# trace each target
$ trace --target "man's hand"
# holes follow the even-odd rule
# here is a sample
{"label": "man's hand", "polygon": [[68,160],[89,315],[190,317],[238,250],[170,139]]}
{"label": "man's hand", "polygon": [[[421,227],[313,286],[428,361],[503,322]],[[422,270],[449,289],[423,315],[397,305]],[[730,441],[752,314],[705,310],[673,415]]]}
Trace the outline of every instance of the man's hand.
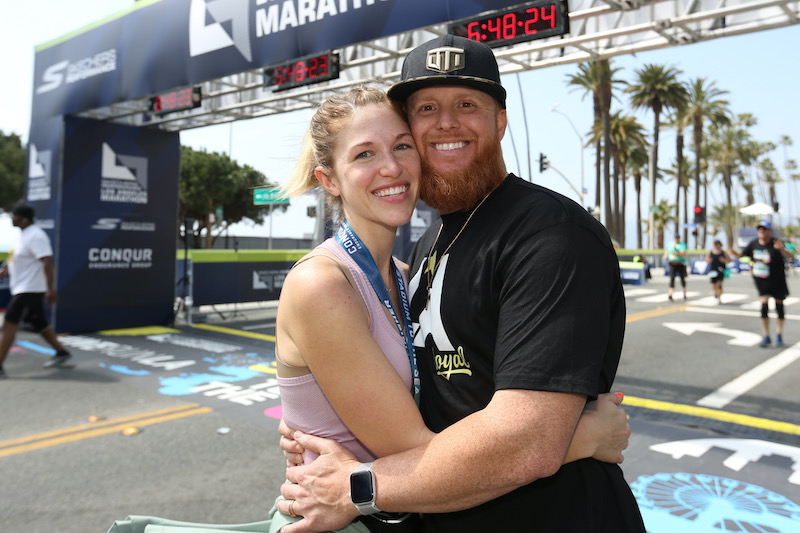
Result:
{"label": "man's hand", "polygon": [[[321,455],[309,465],[287,468],[287,479],[292,483],[286,483],[280,488],[285,500],[278,500],[278,510],[282,513],[290,515],[290,506],[295,515],[304,516],[303,520],[283,527],[281,533],[297,533],[329,531],[344,527],[359,515],[349,496],[349,476],[360,464],[353,454],[335,441],[312,436],[296,431],[293,435],[293,441],[303,448]],[[285,437],[281,437],[282,448]]]}
{"label": "man's hand", "polygon": [[621,394],[606,393],[598,396],[597,401],[587,403],[579,423],[592,423],[602,430],[597,433],[600,437],[597,448],[592,457],[603,462],[616,463],[622,463],[624,459],[623,452],[628,446],[628,441],[631,434],[631,430],[624,409],[618,405],[622,404],[623,398]]}

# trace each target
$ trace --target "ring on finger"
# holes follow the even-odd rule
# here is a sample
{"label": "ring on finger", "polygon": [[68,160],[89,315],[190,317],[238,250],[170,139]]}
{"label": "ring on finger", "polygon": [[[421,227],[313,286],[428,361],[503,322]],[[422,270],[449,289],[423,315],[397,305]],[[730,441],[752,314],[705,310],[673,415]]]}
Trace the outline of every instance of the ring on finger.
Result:
{"label": "ring on finger", "polygon": [[293,518],[297,517],[298,515],[294,513],[293,509],[293,505],[295,502],[295,500],[291,499],[293,500],[289,500],[289,505],[288,507],[289,515]]}

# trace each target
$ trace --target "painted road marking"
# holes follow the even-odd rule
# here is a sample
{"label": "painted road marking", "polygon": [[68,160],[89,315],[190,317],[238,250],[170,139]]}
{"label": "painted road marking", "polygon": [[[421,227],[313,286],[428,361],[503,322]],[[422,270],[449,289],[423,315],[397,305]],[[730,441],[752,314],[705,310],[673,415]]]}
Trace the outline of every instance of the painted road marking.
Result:
{"label": "painted road marking", "polygon": [[626,322],[633,322],[638,320],[660,316],[677,312],[685,311],[688,308],[685,306],[678,306],[676,307],[658,308],[654,310],[634,314],[626,316]]}
{"label": "painted road marking", "polygon": [[657,292],[655,289],[635,288],[627,288],[630,286],[624,285],[623,286],[625,296],[629,298],[638,297],[644,296],[653,294]]}
{"label": "painted road marking", "polygon": [[[637,302],[650,303],[664,303],[669,302],[667,293],[656,294],[656,295],[638,298],[636,300]],[[685,304],[686,300],[682,298],[684,297],[681,290],[676,290],[673,297],[675,302],[683,301]],[[700,292],[696,291],[687,291],[687,295],[690,299],[700,295]]]}
{"label": "painted road marking", "polygon": [[180,333],[180,330],[161,326],[144,326],[146,327],[128,328],[116,329],[97,331],[98,334],[106,336],[138,336],[155,335],[171,333]]}
{"label": "painted road marking", "polygon": [[752,347],[759,343],[762,339],[761,335],[746,331],[723,328],[721,323],[691,322],[683,322],[677,323],[671,322],[667,322],[662,324],[668,328],[683,334],[689,336],[697,332],[702,332],[723,335],[733,337],[727,341],[727,344],[737,346]]}
{"label": "painted road marking", "polygon": [[658,411],[670,412],[725,422],[765,430],[793,435],[800,435],[800,425],[761,418],[711,409],[656,400],[646,399],[624,395],[623,407],[627,405]]}
{"label": "painted road marking", "polygon": [[[754,309],[760,311],[761,307],[761,303],[760,300],[755,300],[751,302],[740,306],[743,309]],[[794,304],[800,301],[798,298],[792,297],[787,297],[784,301],[784,306],[789,306]],[[774,303],[770,305],[772,311],[774,311]]]}
{"label": "painted road marking", "polygon": [[723,461],[724,466],[737,472],[750,463],[755,463],[763,457],[774,456],[786,457],[792,462],[791,473],[788,479],[790,483],[800,485],[800,448],[782,444],[753,439],[709,438],[705,439],[694,439],[661,443],[650,446],[651,450],[669,455],[674,459],[678,460],[687,455],[692,457],[699,458],[713,448],[724,449],[734,453]]}
{"label": "painted road marking", "polygon": [[275,327],[274,321],[273,323],[253,324],[255,325],[242,326],[244,327],[240,328],[246,331],[251,331],[261,329],[269,329]]}
{"label": "painted road marking", "polygon": [[274,343],[276,339],[275,336],[271,335],[256,333],[244,330],[206,324],[192,324],[193,328],[206,330],[244,337],[268,341]]}
{"label": "painted road marking", "polygon": [[[739,302],[750,298],[749,295],[738,293],[723,293],[723,305],[733,304],[735,302]],[[715,296],[709,296],[690,302],[694,305],[709,307],[715,307],[720,305],[719,302]]]}
{"label": "painted road marking", "polygon": [[722,408],[779,372],[800,358],[800,343],[798,343],[771,358],[701,399],[697,401],[698,405],[715,408]]}
{"label": "painted road marking", "polygon": [[[704,313],[718,315],[740,316],[747,317],[760,318],[760,311],[751,311],[731,309],[707,308],[687,306],[686,310],[690,312],[699,313]],[[800,315],[792,314],[785,314],[785,320],[800,320]]]}
{"label": "painted road marking", "polygon": [[180,406],[108,420],[90,424],[41,433],[29,436],[0,442],[0,457],[3,457],[90,438],[119,432],[133,425],[140,427],[206,413],[213,412],[210,407],[201,407],[197,404],[186,404]]}

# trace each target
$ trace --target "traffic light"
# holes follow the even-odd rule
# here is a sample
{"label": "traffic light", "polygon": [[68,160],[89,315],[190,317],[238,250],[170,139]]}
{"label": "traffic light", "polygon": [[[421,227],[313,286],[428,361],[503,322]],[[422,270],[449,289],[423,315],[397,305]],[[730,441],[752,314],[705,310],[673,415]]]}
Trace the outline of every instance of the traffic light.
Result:
{"label": "traffic light", "polygon": [[539,160],[539,169],[540,173],[544,172],[548,167],[549,169],[549,162],[546,157],[543,153],[540,153]]}
{"label": "traffic light", "polygon": [[706,215],[705,208],[701,206],[694,206],[694,222],[698,224],[706,222]]}

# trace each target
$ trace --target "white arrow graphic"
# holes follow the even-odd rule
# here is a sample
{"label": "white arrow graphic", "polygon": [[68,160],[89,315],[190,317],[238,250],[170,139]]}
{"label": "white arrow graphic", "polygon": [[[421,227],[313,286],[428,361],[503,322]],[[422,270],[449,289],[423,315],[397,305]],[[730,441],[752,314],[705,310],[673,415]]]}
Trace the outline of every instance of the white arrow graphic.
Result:
{"label": "white arrow graphic", "polygon": [[711,333],[734,337],[726,342],[730,345],[749,347],[754,346],[761,341],[761,336],[755,333],[725,328],[719,323],[691,322],[683,323],[663,323],[664,326],[688,336],[696,332],[702,332]]}
{"label": "white arrow graphic", "polygon": [[661,443],[650,446],[651,450],[669,455],[676,460],[688,455],[695,458],[700,457],[713,448],[717,448],[730,451],[734,453],[722,462],[724,466],[738,472],[749,463],[759,461],[762,457],[775,456],[786,457],[792,461],[791,472],[789,482],[800,486],[800,448],[753,439],[728,439],[716,438],[714,439],[698,439]]}

